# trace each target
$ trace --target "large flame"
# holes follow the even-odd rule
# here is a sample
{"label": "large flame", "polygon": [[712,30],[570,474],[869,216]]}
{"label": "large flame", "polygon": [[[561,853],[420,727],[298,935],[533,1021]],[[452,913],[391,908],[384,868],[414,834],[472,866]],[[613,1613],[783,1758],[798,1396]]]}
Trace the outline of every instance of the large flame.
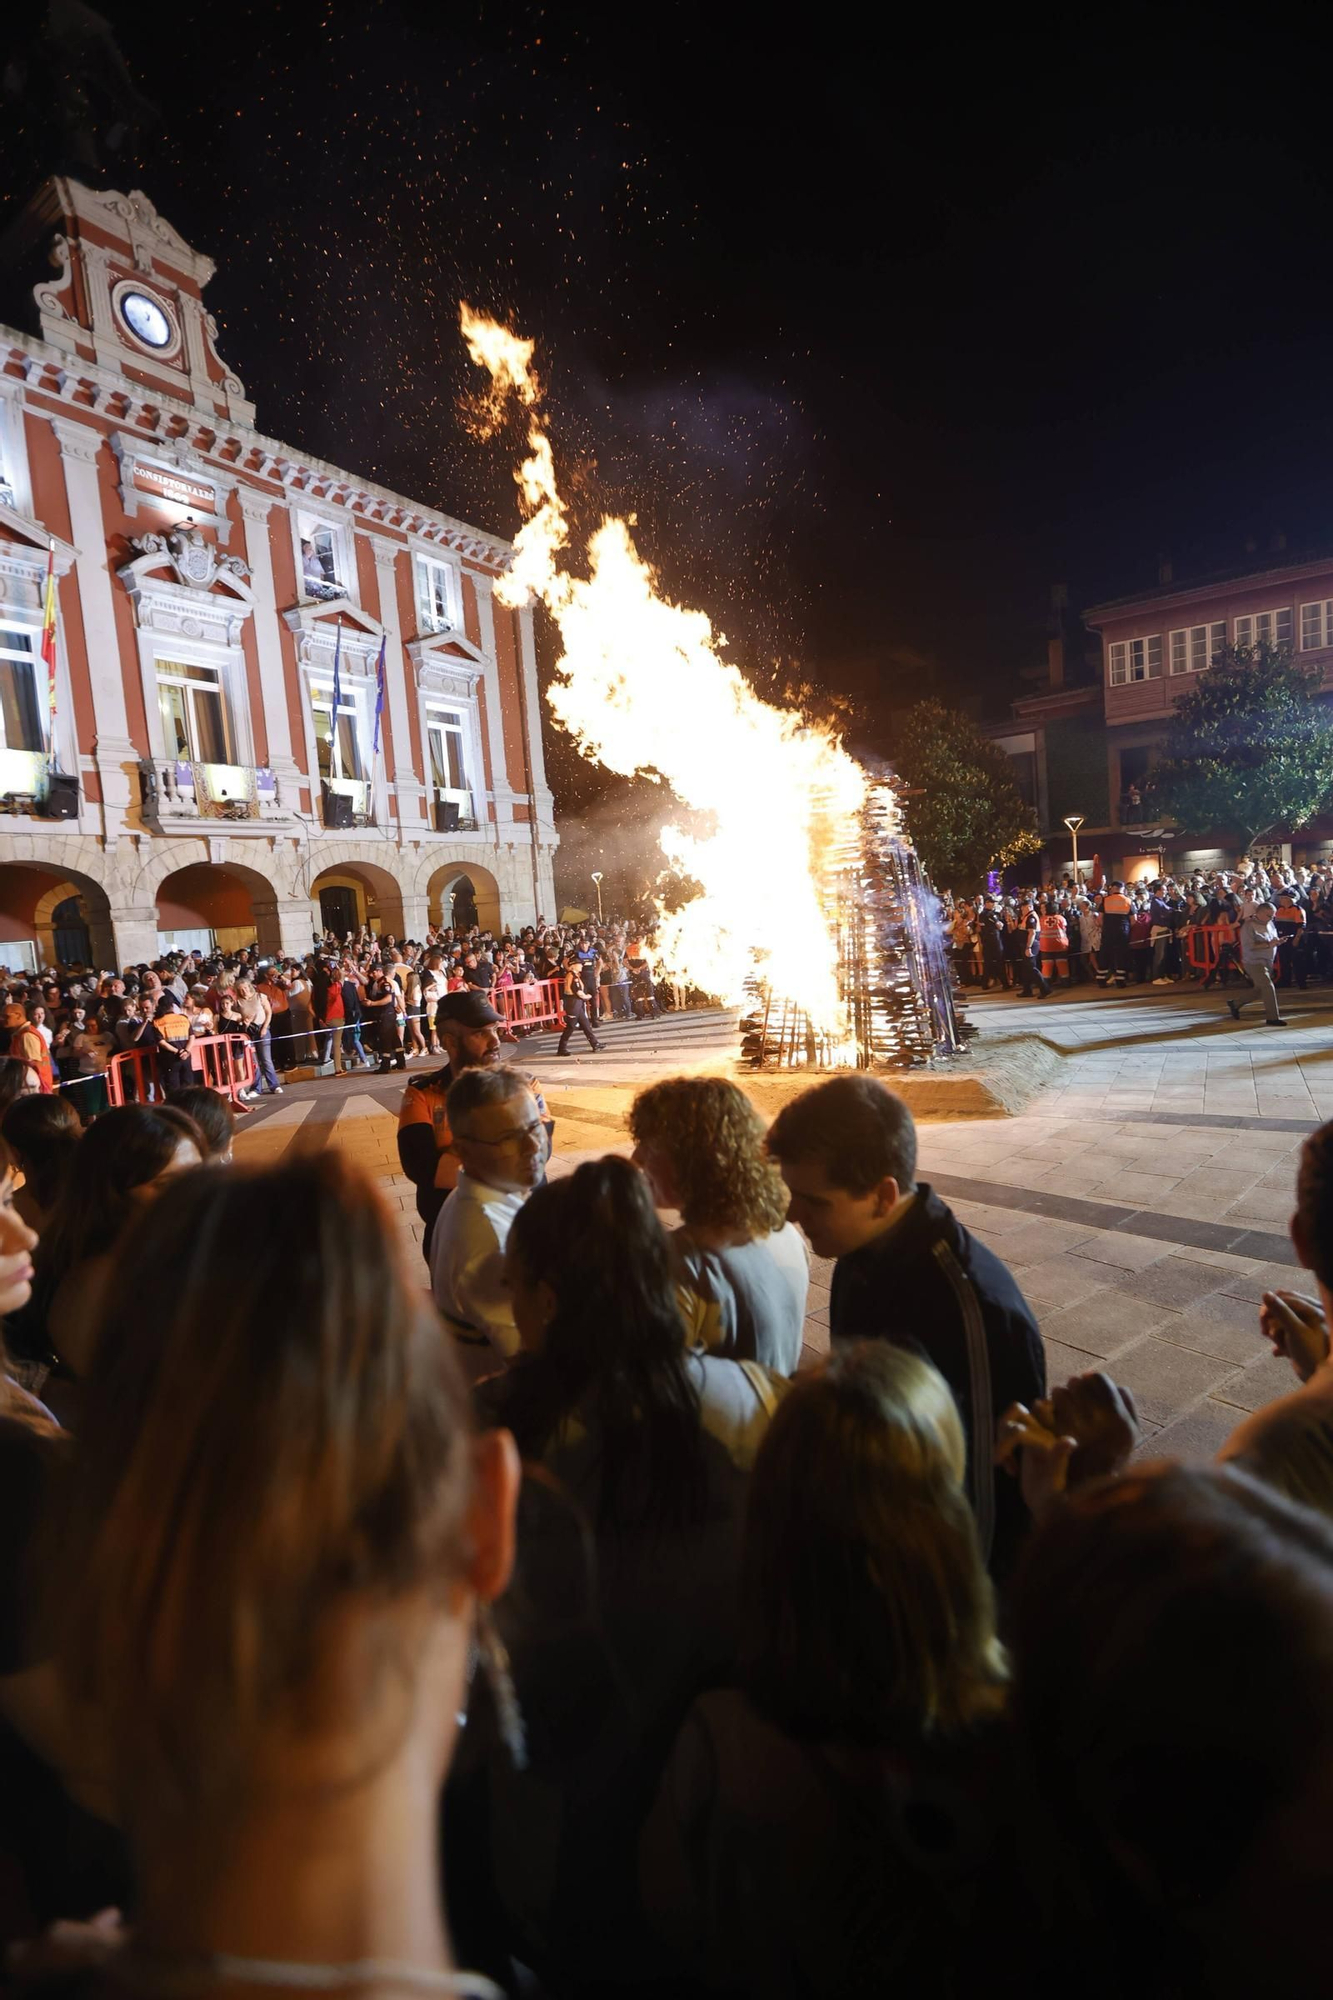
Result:
{"label": "large flame", "polygon": [[[866,798],[867,776],[825,727],[761,700],[719,649],[725,644],[703,612],[672,604],[660,595],[623,519],[607,517],[589,542],[587,580],[563,570],[558,559],[570,536],[549,441],[535,414],[529,419],[529,455],[517,473],[525,514],[510,570],[495,583],[495,594],[504,604],[522,604],[530,592],[542,598],[558,625],[563,649],[547,699],[584,754],[618,773],[661,777],[685,805],[711,817],[712,831],[701,836],[668,824],[660,838],[667,859],[701,883],[704,893],[675,914],[662,914],[658,936],[662,966],[683,981],[737,1004],[754,975],[807,1013],[818,1032],[846,1040],[846,1010],[838,991],[835,947],[822,887],[830,857]],[[542,394],[531,369],[533,344],[463,306],[460,321],[472,360],[490,373],[490,413],[511,393],[534,412]]]}

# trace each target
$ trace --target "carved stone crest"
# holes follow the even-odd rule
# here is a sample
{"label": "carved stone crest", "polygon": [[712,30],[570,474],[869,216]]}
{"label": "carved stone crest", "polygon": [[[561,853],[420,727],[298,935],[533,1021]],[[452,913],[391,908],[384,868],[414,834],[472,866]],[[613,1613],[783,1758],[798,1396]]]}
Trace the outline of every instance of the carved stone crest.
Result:
{"label": "carved stone crest", "polygon": [[160,534],[154,533],[131,539],[130,545],[139,557],[154,555],[165,557],[173,569],[179,582],[193,590],[208,590],[223,575],[244,580],[250,575],[247,565],[238,557],[220,553],[197,527]]}

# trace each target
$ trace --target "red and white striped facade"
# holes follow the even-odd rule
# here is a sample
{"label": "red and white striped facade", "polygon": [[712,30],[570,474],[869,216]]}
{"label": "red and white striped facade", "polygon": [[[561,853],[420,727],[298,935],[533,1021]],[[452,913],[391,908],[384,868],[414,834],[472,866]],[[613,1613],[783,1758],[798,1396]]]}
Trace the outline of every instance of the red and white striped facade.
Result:
{"label": "red and white striped facade", "polygon": [[[202,294],[215,266],[181,239],[142,193],[124,195],[50,180],[3,241],[11,263],[47,243],[56,275],[35,287],[37,333],[0,328],[0,949],[23,938],[51,957],[54,912],[78,896],[98,963],[151,960],[167,942],[210,931],[225,946],[253,933],[267,949],[308,950],[326,889],[343,890],[341,909],[396,935],[417,936],[449,910],[460,877],[468,878],[483,925],[518,925],[555,912],[552,865],[557,836],[543,761],[532,608],[511,611],[494,600],[492,583],[510,560],[510,544],[261,435],[241,383],[219,356]],[[40,642],[43,574],[54,541],[59,614],[53,763],[80,781],[76,819],[43,815],[52,746]],[[387,670],[380,742],[375,748],[376,664],[383,640]],[[332,715],[335,648],[340,649],[340,713]]]}

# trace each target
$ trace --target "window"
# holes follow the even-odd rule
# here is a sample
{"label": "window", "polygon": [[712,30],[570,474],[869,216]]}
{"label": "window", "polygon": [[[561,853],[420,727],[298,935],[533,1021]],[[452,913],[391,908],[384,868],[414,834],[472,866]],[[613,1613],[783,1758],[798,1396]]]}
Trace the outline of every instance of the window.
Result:
{"label": "window", "polygon": [[1170,636],[1170,673],[1174,675],[1202,670],[1211,664],[1216,656],[1226,645],[1226,621],[1217,622],[1173,631]]}
{"label": "window", "polygon": [[1301,650],[1312,650],[1333,646],[1333,599],[1301,605]]}
{"label": "window", "polygon": [[1293,637],[1293,615],[1290,607],[1237,617],[1235,621],[1236,646],[1251,646],[1257,643],[1267,643],[1273,645],[1290,645]]}
{"label": "window", "polygon": [[171,759],[202,763],[227,764],[233,761],[226,699],[217,668],[160,660],[156,667],[164,752]]}
{"label": "window", "polygon": [[345,694],[339,703],[336,745],[333,732],[332,683],[326,686],[312,686],[312,704],[315,739],[320,776],[325,780],[361,780],[365,776],[361,758],[356,706]]}
{"label": "window", "polygon": [[1160,677],[1162,670],[1162,645],[1161,634],[1148,637],[1113,643],[1109,646],[1111,684],[1118,685]]}
{"label": "window", "polygon": [[46,749],[43,716],[48,694],[44,686],[39,702],[37,672],[45,673],[34,647],[34,635],[20,628],[0,628],[0,731],[3,748],[39,753]]}
{"label": "window", "polygon": [[303,514],[296,517],[300,549],[300,587],[302,596],[323,601],[348,595],[350,569],[343,530],[317,517]]}
{"label": "window", "polygon": [[468,793],[465,758],[465,737],[463,717],[457,711],[429,708],[427,712],[427,729],[432,783],[438,792],[455,795]]}
{"label": "window", "polygon": [[418,556],[416,562],[420,624],[423,630],[441,631],[459,628],[462,623],[459,574],[452,564],[430,557]]}

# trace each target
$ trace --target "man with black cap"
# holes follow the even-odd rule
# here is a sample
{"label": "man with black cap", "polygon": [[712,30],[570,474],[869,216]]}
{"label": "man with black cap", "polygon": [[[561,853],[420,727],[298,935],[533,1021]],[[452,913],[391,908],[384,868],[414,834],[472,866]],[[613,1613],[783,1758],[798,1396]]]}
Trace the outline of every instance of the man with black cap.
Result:
{"label": "man with black cap", "polygon": [[[436,1026],[447,1062],[437,1071],[412,1079],[405,1091],[399,1115],[397,1139],[401,1169],[415,1185],[417,1212],[425,1224],[422,1252],[429,1264],[432,1235],[436,1218],[459,1179],[460,1163],[454,1151],[446,1113],[446,1100],[450,1086],[467,1070],[492,1068],[500,1063],[501,1045],[497,1030],[503,1020],[482,992],[469,989],[443,995],[436,1007]],[[524,1078],[537,1103],[547,1137],[546,1157],[550,1156],[554,1126],[536,1078]]]}

